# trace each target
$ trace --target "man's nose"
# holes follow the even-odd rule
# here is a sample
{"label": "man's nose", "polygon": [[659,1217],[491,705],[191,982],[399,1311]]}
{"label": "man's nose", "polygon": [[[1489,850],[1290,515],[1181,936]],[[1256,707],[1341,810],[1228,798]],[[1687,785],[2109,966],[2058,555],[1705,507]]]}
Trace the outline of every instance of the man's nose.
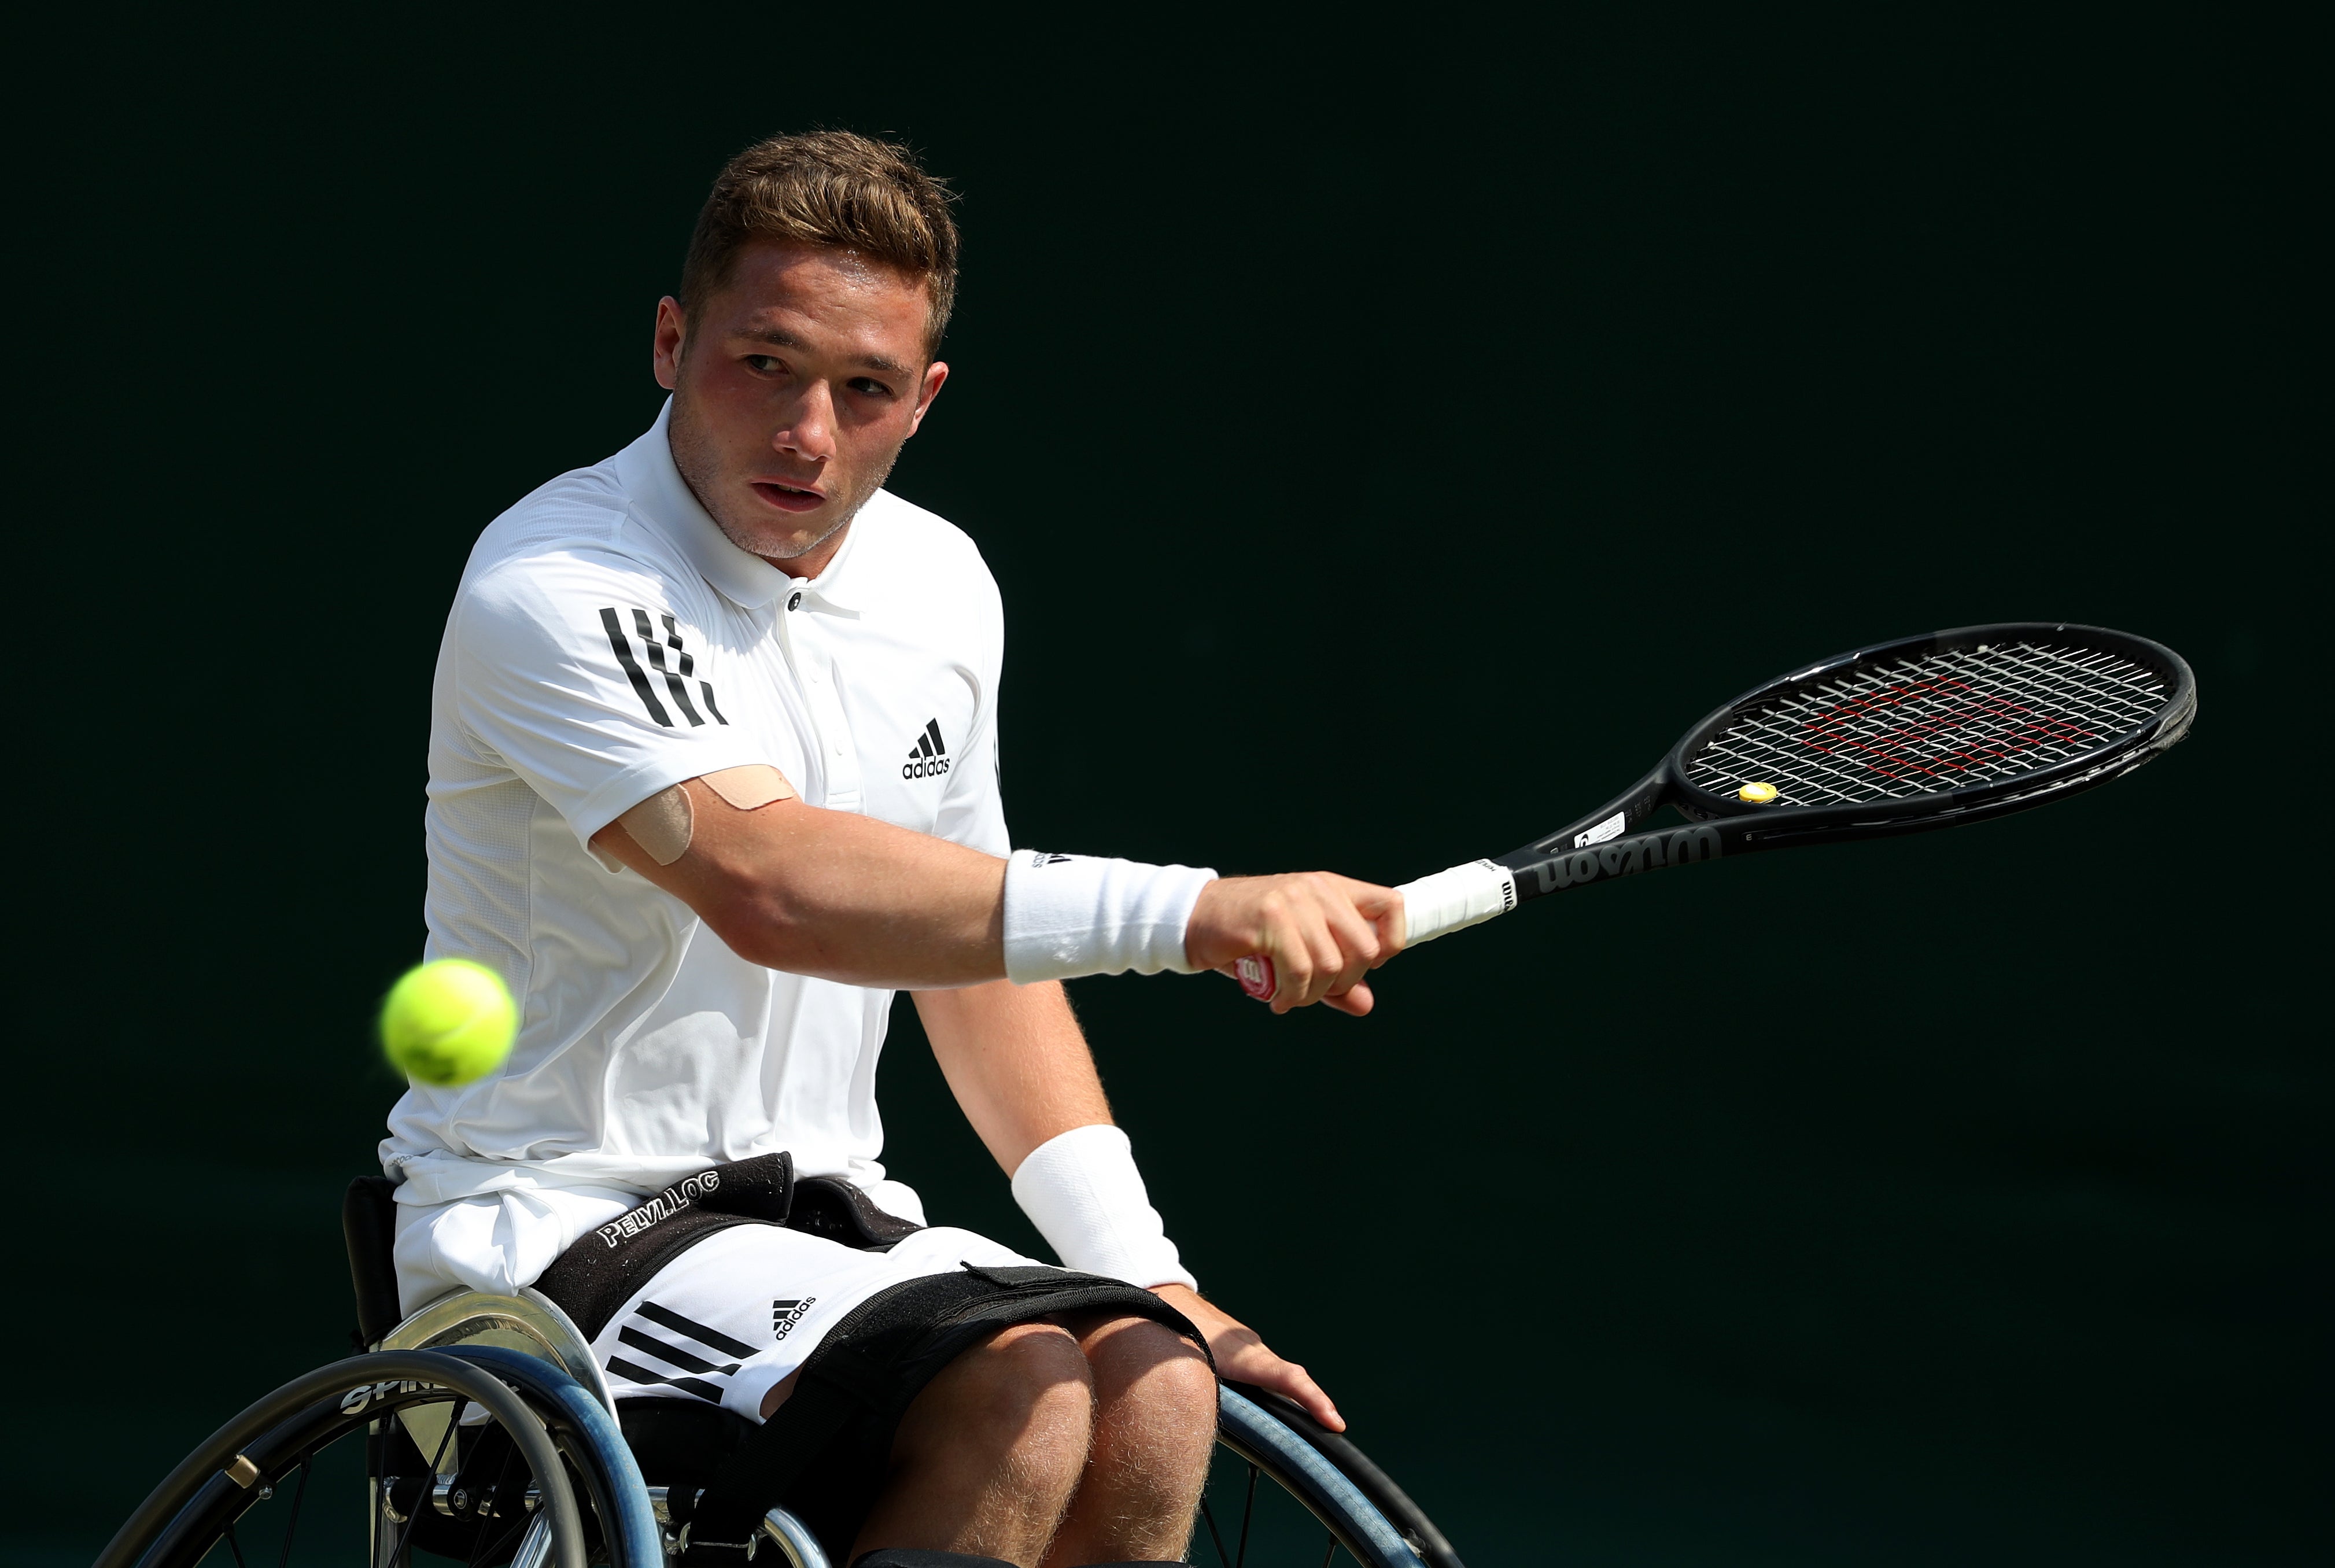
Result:
{"label": "man's nose", "polygon": [[805,389],[789,423],[778,431],[772,440],[777,450],[790,456],[821,463],[834,456],[834,403],[831,392],[824,382],[813,382]]}

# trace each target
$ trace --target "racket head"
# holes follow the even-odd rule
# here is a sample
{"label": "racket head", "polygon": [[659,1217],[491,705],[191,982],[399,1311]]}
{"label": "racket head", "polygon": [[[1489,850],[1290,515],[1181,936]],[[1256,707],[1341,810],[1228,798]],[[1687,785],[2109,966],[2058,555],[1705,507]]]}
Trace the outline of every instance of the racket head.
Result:
{"label": "racket head", "polygon": [[2185,737],[2197,710],[2195,678],[2185,660],[2164,645],[2114,630],[2062,623],[2008,623],[1943,631],[1878,644],[1824,660],[1742,694],[1692,727],[1665,760],[1663,794],[1689,818],[1774,817],[1778,829],[1829,823],[1886,832],[2029,807],[2096,785],[2145,763]]}

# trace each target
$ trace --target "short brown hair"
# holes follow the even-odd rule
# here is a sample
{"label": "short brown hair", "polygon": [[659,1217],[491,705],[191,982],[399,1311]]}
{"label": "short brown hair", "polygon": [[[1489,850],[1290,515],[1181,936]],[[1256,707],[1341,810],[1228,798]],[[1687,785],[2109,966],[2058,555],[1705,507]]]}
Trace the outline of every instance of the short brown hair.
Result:
{"label": "short brown hair", "polygon": [[696,222],[683,266],[679,300],[687,311],[728,283],[740,251],[753,240],[776,240],[852,251],[887,265],[925,286],[931,306],[925,349],[935,352],[953,307],[960,239],[949,210],[954,194],[921,167],[908,149],[846,131],[819,131],[767,140],[739,153],[720,172]]}

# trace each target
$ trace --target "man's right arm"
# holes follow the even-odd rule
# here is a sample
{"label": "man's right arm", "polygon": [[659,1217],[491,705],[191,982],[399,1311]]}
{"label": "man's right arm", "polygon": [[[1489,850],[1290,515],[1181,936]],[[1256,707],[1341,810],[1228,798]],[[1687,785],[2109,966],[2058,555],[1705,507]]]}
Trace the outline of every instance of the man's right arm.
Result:
{"label": "man's right arm", "polygon": [[[700,778],[673,787],[687,796],[686,815],[672,801],[669,815],[686,822],[685,848],[667,861],[649,852],[620,818],[592,837],[596,847],[687,905],[741,957],[776,969],[860,985],[912,990],[950,989],[1006,978],[1006,861],[854,813],[814,808],[790,796],[745,809],[734,805]],[[1399,951],[1403,926],[1401,897],[1391,890],[1321,872],[1217,879],[1201,888],[1184,934],[1184,960],[1193,969],[1223,968],[1254,953],[1272,957],[1281,982],[1272,1004],[1277,1012],[1320,1001],[1358,1015],[1372,1005],[1365,974]]]}

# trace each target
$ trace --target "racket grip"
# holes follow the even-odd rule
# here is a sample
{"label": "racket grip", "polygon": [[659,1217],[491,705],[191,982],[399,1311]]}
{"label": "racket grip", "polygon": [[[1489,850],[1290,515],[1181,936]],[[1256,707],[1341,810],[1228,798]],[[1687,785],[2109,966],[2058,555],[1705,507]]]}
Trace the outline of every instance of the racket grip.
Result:
{"label": "racket grip", "polygon": [[1514,875],[1508,868],[1486,858],[1449,868],[1396,887],[1404,898],[1406,933],[1404,944],[1406,949],[1508,912],[1517,904]]}
{"label": "racket grip", "polygon": [[1278,987],[1276,969],[1270,957],[1261,953],[1245,956],[1235,960],[1234,967],[1235,976],[1246,994],[1255,1000],[1270,1002]]}
{"label": "racket grip", "polygon": [[[1400,886],[1394,890],[1404,895],[1406,949],[1513,910],[1517,901],[1513,872],[1487,859],[1470,862]],[[1269,1002],[1277,990],[1277,973],[1269,955],[1253,954],[1235,960],[1233,970],[1245,992],[1254,999]]]}

